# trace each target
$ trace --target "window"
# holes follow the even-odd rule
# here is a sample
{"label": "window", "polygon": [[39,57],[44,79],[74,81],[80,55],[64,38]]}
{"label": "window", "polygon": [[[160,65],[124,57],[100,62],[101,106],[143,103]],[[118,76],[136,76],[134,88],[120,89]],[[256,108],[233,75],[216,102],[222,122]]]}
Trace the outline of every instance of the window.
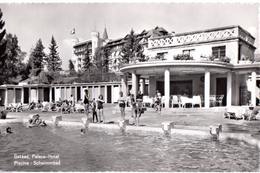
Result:
{"label": "window", "polygon": [[217,47],[212,47],[212,55],[218,57],[225,57],[226,56],[225,51],[226,53],[226,47],[224,46],[221,46]]}
{"label": "window", "polygon": [[157,53],[156,58],[157,59],[164,59],[167,53],[168,55],[168,52],[159,52],[161,53]]}
{"label": "window", "polygon": [[195,51],[195,49],[192,49],[188,50],[183,50],[183,54],[188,55],[191,57],[194,57]]}

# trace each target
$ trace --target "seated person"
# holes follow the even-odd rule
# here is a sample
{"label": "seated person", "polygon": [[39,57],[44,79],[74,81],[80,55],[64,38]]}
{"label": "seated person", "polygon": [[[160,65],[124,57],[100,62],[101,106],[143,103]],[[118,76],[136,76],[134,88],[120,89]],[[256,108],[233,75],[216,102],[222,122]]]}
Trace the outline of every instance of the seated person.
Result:
{"label": "seated person", "polygon": [[49,104],[49,110],[53,111],[56,110],[56,105],[54,100],[52,100]]}
{"label": "seated person", "polygon": [[43,107],[42,103],[39,99],[38,102],[36,105],[38,109],[42,109]]}
{"label": "seated person", "polygon": [[40,119],[40,115],[38,113],[34,118],[29,120],[30,125],[33,126],[47,126],[47,125],[44,120]]}
{"label": "seated person", "polygon": [[258,107],[251,107],[253,106],[249,107],[248,111],[247,109],[246,112],[243,114],[245,118],[245,120],[247,120],[251,121],[252,119],[256,119],[256,115],[260,112],[259,111],[260,108]]}
{"label": "seated person", "polygon": [[29,106],[27,110],[31,110],[35,108],[36,104],[34,101],[34,99],[30,104],[29,102]]}

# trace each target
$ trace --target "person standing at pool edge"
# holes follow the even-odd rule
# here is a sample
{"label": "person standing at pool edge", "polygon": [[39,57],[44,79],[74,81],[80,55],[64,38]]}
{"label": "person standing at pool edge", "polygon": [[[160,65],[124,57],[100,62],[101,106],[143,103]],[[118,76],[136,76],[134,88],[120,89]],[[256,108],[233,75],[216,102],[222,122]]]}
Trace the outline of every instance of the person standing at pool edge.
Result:
{"label": "person standing at pool edge", "polygon": [[103,106],[104,100],[103,99],[103,95],[99,95],[98,99],[97,100],[97,105],[99,120],[99,124],[101,120],[101,116],[102,114],[103,121],[103,125],[105,122],[105,118],[103,112]]}
{"label": "person standing at pool edge", "polygon": [[[134,117],[135,121],[135,125],[139,126],[139,118],[141,117],[142,109],[143,95],[142,93],[141,95],[141,91],[138,91],[138,93],[136,97],[137,107],[136,111],[137,111],[135,115],[135,119]],[[136,121],[136,117],[137,119],[137,124]]]}
{"label": "person standing at pool edge", "polygon": [[88,118],[89,110],[89,96],[88,91],[89,90],[85,89],[84,101],[83,101],[86,113],[87,118]]}
{"label": "person standing at pool edge", "polygon": [[125,120],[125,105],[126,99],[123,95],[123,93],[121,90],[119,93],[118,105],[119,104],[121,115],[121,120]]}

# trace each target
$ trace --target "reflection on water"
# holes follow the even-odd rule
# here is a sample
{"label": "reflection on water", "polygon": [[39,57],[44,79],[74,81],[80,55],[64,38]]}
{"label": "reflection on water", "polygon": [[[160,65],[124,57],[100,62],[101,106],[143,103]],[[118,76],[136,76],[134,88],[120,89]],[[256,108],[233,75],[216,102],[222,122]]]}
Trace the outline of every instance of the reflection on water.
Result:
{"label": "reflection on water", "polygon": [[[216,172],[223,171],[259,171],[259,152],[258,148],[248,145],[247,143],[236,140],[217,141],[193,136],[173,135],[167,135],[158,133],[144,132],[123,132],[119,130],[91,129],[84,134],[80,134],[80,127],[63,127],[59,128],[55,127],[26,128],[20,124],[12,125],[12,129],[14,133],[9,135],[4,135],[0,137],[1,150],[0,155],[1,160],[0,171],[122,171],[155,172],[172,171],[176,172],[205,171],[212,171]],[[59,155],[59,159],[15,159],[14,154],[30,155],[34,154],[45,155],[53,154],[54,155]],[[60,165],[33,165],[33,161],[60,161]],[[13,161],[27,161],[31,164],[27,166],[15,166]],[[0,129],[4,129],[3,125]]]}

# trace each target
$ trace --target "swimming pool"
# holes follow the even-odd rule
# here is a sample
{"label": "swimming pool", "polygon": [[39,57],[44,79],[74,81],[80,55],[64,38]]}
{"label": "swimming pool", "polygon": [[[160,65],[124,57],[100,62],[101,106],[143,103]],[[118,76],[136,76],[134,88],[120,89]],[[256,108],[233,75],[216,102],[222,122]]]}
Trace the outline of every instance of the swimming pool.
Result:
{"label": "swimming pool", "polygon": [[[192,172],[231,171],[259,171],[259,149],[244,142],[232,139],[228,140],[213,141],[212,139],[195,136],[174,135],[168,136],[161,133],[153,133],[133,131],[129,132],[123,132],[116,130],[92,128],[85,134],[80,134],[80,127],[40,127],[27,129],[20,123],[18,124],[9,124],[12,128],[13,134],[8,135],[4,135],[0,137],[1,150],[0,155],[1,160],[0,171],[42,171],[46,172],[53,171],[124,171],[128,172],[132,171],[145,172],[165,172],[169,171],[174,172]],[[8,125],[3,125],[0,129],[2,130]],[[24,163],[19,166],[19,162]]]}

